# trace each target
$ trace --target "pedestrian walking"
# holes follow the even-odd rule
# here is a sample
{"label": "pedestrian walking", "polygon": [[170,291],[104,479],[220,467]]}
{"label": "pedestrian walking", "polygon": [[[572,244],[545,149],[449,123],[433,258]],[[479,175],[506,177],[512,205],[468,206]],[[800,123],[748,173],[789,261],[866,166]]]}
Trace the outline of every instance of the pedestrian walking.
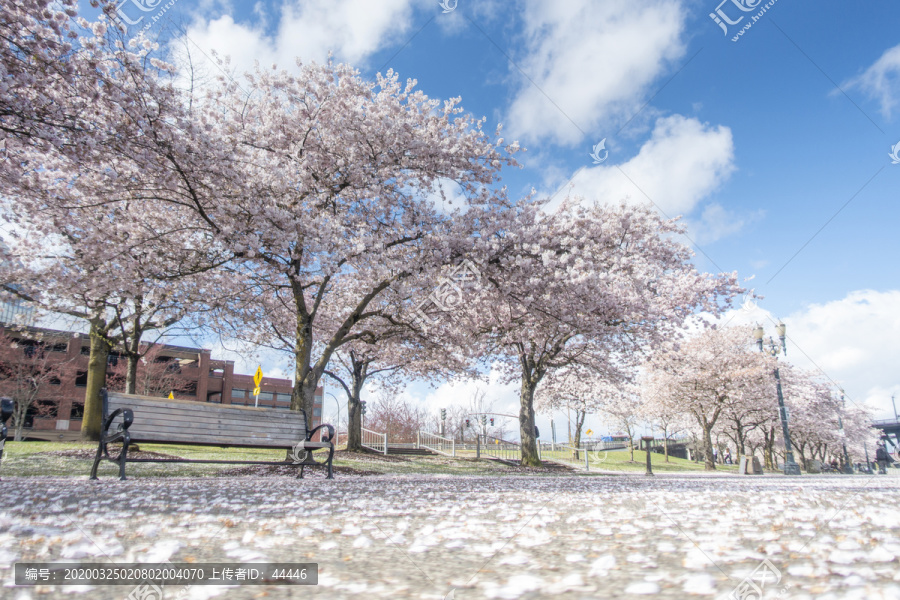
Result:
{"label": "pedestrian walking", "polygon": [[731,453],[729,448],[726,448],[723,459],[723,464],[733,464]]}
{"label": "pedestrian walking", "polygon": [[714,463],[718,463],[718,451],[716,447],[712,448],[713,460]]}
{"label": "pedestrian walking", "polygon": [[879,442],[876,448],[876,452],[875,456],[879,471],[878,469],[879,474],[885,474],[887,473],[886,469],[887,465],[890,460],[890,457],[883,443],[884,442]]}

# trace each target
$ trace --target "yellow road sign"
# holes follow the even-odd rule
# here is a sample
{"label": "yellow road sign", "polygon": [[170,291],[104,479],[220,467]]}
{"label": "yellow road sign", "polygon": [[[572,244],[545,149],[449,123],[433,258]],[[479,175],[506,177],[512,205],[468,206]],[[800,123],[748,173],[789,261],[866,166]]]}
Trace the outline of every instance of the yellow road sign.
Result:
{"label": "yellow road sign", "polygon": [[174,393],[170,391],[170,394],[168,395],[168,399],[175,399],[173,394]]}
{"label": "yellow road sign", "polygon": [[589,430],[586,430],[586,433],[589,437],[593,433],[591,429],[587,429]]}
{"label": "yellow road sign", "polygon": [[257,387],[253,390],[253,395],[256,396],[258,396],[260,393],[260,389],[261,388]]}
{"label": "yellow road sign", "polygon": [[254,376],[254,382],[257,388],[260,386],[261,381],[263,377],[263,373],[261,369],[261,366],[258,366],[258,368]]}

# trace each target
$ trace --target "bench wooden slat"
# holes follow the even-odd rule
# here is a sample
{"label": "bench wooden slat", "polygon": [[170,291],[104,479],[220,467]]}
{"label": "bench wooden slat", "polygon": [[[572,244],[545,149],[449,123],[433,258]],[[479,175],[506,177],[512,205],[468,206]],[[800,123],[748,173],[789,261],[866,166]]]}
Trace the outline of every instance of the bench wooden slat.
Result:
{"label": "bench wooden slat", "polygon": [[251,421],[260,420],[266,422],[287,422],[291,423],[303,418],[303,413],[269,408],[205,403],[194,401],[182,401],[141,396],[130,397],[117,394],[109,394],[109,410],[113,411],[117,408],[132,408],[136,405],[152,410],[158,409],[180,413],[187,413],[199,415],[227,415]]}
{"label": "bench wooden slat", "polygon": [[[182,424],[187,425],[194,424],[199,426],[222,427],[226,428],[237,427],[247,428],[247,421],[230,418],[226,418],[211,416],[196,417],[189,415],[167,412],[161,412],[147,411],[140,408],[133,410],[135,415],[140,414],[142,419],[161,424]],[[289,424],[276,422],[265,422],[263,426],[268,430],[275,432],[295,433],[304,429],[302,422]]]}

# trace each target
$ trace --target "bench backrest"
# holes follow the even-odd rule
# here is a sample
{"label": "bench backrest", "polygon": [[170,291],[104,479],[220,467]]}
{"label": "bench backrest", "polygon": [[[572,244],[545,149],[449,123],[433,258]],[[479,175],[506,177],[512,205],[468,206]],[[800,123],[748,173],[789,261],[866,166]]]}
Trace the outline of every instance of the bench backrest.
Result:
{"label": "bench backrest", "polygon": [[128,431],[133,442],[149,442],[273,448],[290,448],[307,436],[307,427],[305,413],[301,412],[168,399],[108,392],[104,408],[104,418],[120,407],[133,410],[134,420]]}

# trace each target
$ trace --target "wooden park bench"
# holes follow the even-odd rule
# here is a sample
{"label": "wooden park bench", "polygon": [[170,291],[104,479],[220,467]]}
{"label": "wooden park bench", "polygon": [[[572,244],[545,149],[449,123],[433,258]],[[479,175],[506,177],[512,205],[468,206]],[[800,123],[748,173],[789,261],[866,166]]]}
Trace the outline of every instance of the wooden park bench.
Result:
{"label": "wooden park bench", "polygon": [[[303,471],[306,466],[326,467],[328,479],[333,479],[334,428],[326,423],[308,431],[305,411],[300,412],[159,398],[108,392],[105,388],[101,391],[102,407],[102,424],[101,437],[89,479],[96,480],[99,462],[104,458],[119,464],[119,480],[125,480],[125,463],[133,462],[243,464],[294,466],[300,467],[299,479],[303,477]],[[229,460],[199,460],[176,458],[129,458],[128,453],[129,444],[138,442],[247,448],[268,448],[292,451],[291,460],[277,461]],[[108,447],[112,443],[122,443],[121,453],[114,458],[110,457]],[[312,454],[318,450],[328,450],[327,459],[317,463]],[[315,434],[324,427],[328,433],[322,432],[321,441],[312,441]]]}

